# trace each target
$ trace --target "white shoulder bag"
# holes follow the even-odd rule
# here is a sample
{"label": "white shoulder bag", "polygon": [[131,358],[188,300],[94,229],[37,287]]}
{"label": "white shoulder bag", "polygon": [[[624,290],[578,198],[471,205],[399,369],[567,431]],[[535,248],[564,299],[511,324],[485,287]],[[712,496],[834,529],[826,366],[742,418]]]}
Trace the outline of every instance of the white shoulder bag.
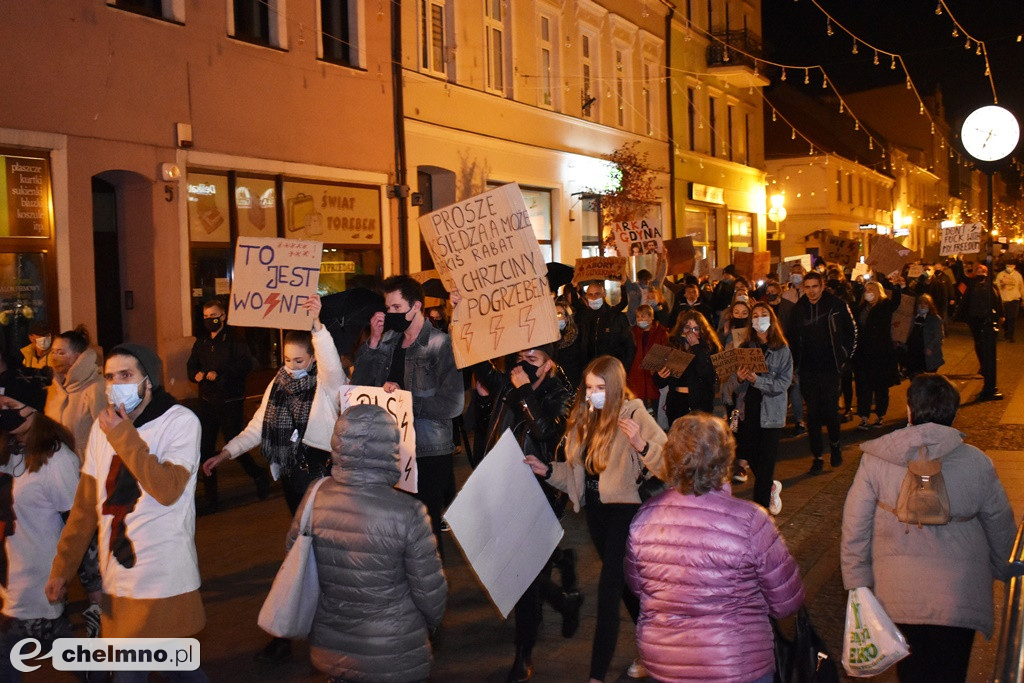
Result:
{"label": "white shoulder bag", "polygon": [[300,524],[300,534],[288,552],[274,580],[270,591],[259,613],[258,625],[272,635],[283,638],[305,638],[309,634],[318,604],[320,591],[315,557],[313,555],[313,537],[311,525],[312,512],[317,490],[330,477],[323,477],[315,483],[302,513]]}

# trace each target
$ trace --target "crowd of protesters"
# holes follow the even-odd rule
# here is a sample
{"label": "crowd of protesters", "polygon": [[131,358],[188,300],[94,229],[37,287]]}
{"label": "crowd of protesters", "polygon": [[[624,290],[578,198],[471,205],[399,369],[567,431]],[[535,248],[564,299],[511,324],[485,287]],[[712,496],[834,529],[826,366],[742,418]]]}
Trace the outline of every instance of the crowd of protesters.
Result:
{"label": "crowd of protesters", "polygon": [[[69,580],[76,572],[89,598],[91,635],[183,637],[199,632],[205,624],[194,539],[196,482],[201,469],[208,510],[218,508],[216,468],[229,459],[239,460],[263,500],[278,480],[294,521],[287,543],[299,536],[301,510],[311,505],[323,599],[310,635],[312,662],[334,680],[425,680],[430,673],[430,632],[438,627],[446,605],[442,513],[456,495],[455,456],[463,450],[474,468],[507,429],[512,431],[556,516],[581,510],[601,564],[589,677],[605,681],[617,643],[621,600],[637,627],[638,655],[627,675],[662,680],[772,680],[770,617],[791,615],[804,599],[799,573],[771,519],[782,509],[782,485],[773,475],[781,437],[807,435],[811,475],[842,463],[841,423],[856,413],[860,432],[905,424],[902,409],[890,411],[890,388],[913,379],[906,435],[865,444],[867,458],[848,501],[842,561],[849,588],[870,584],[871,530],[896,526],[870,503],[865,477],[891,477],[923,439],[937,440],[936,457],[955,451],[967,465],[987,462],[948,433],[956,408],[941,377],[944,328],[953,320],[966,322],[974,337],[983,387],[980,399],[998,399],[992,349],[1000,330],[1012,344],[1024,283],[1009,260],[992,279],[984,265],[952,260],[887,274],[868,271],[853,279],[837,264],[792,265],[772,273],[742,274],[729,264],[712,278],[685,273],[666,278],[667,260],[658,255],[655,266],[619,283],[595,281],[563,286],[555,302],[559,339],[459,370],[446,328],[450,310],[463,302],[459,292],[429,310],[422,287],[409,276],[392,276],[379,287],[384,303],[369,319],[358,350],[338,349],[322,320],[319,296],[307,301],[311,329],[285,331],[282,362],[247,426],[242,415],[247,381],[256,363],[242,335],[227,325],[223,301],[203,302],[203,323],[186,368],[199,393],[192,412],[164,391],[162,361],[149,347],[125,343],[103,354],[80,328],[55,335],[45,323],[34,323],[26,346],[0,358],[0,528],[4,529],[4,653],[22,636],[48,644],[72,631],[64,605]],[[576,549],[558,547],[515,606],[515,655],[507,680],[529,681],[544,603],[560,613],[564,637],[575,635],[585,591],[576,583]],[[414,498],[392,488],[398,479],[398,434],[388,413],[364,405],[341,412],[338,393],[345,383],[411,392],[419,488]],[[986,469],[977,503],[954,495],[965,525],[978,514],[991,564],[972,570],[972,581],[1003,575],[996,559],[1014,532],[1001,486]],[[949,634],[920,626],[956,627],[957,668],[970,651],[968,632],[991,630],[991,610],[964,620],[918,618],[879,585],[879,595],[907,615],[920,651],[943,647]],[[733,349],[758,350],[764,366],[741,365],[726,377],[716,374],[714,356]],[[644,363],[654,346],[668,346],[690,358],[682,372]],[[268,661],[290,657],[290,641],[276,637],[257,656]],[[732,497],[731,485],[753,479],[752,504]],[[894,322],[908,296],[914,309],[901,334]],[[757,598],[740,606],[722,596],[740,587]],[[750,644],[741,658],[721,643],[738,638]],[[892,492],[872,486],[878,507]],[[197,671],[175,673],[182,680],[206,680]],[[270,472],[251,456],[257,447]]]}

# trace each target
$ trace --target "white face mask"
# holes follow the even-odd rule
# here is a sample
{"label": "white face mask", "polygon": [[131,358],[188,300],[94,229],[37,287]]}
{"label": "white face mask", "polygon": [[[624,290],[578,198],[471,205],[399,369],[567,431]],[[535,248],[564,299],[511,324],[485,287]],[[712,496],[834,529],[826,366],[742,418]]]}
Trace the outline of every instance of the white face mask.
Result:
{"label": "white face mask", "polygon": [[749,297],[745,294],[737,294],[735,298],[736,302],[747,302]]}
{"label": "white face mask", "polygon": [[302,379],[308,375],[308,368],[296,369],[290,369],[285,367],[286,372],[294,379]]}
{"label": "white face mask", "polygon": [[126,413],[131,413],[141,403],[142,398],[139,394],[139,388],[146,379],[145,377],[139,383],[129,384],[115,384],[107,385],[106,390],[106,395],[110,404],[116,408],[123,405]]}
{"label": "white face mask", "polygon": [[602,410],[605,404],[606,394],[604,391],[595,391],[588,396],[588,400],[594,409]]}
{"label": "white face mask", "polygon": [[641,329],[645,330],[649,328],[651,323],[650,321],[637,321],[637,326]]}
{"label": "white face mask", "polygon": [[803,281],[803,276],[800,274],[792,274],[790,280],[791,283],[795,286],[800,286]]}
{"label": "white face mask", "polygon": [[769,329],[771,325],[771,321],[769,317],[757,317],[752,319],[752,324],[755,330],[759,332],[764,333]]}
{"label": "white face mask", "polygon": [[872,292],[865,292],[864,297],[865,301],[869,302],[873,302],[876,298],[876,294]]}
{"label": "white face mask", "polygon": [[48,334],[48,336],[37,338],[35,342],[35,345],[38,350],[44,352],[48,350],[51,346],[52,342],[52,338]]}
{"label": "white face mask", "polygon": [[597,298],[599,299],[589,300],[588,298],[588,303],[589,307],[593,310],[599,310],[603,306],[604,302],[603,298]]}
{"label": "white face mask", "polygon": [[918,308],[917,311],[917,315],[920,317],[926,317],[930,310],[926,307],[923,308]]}

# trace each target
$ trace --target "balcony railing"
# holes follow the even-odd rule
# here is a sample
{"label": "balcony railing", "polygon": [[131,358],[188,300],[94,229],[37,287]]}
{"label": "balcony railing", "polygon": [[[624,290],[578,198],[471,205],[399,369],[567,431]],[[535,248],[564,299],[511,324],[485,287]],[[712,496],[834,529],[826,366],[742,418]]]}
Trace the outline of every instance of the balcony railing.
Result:
{"label": "balcony railing", "polygon": [[755,64],[753,57],[760,57],[762,48],[760,37],[746,29],[739,29],[713,33],[714,39],[707,49],[707,67],[744,65],[754,70]]}

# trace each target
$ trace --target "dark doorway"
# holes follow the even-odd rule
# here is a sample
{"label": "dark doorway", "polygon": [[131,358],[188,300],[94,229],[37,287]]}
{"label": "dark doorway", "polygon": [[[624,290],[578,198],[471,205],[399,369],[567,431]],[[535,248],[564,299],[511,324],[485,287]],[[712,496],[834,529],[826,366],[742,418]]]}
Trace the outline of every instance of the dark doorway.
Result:
{"label": "dark doorway", "polygon": [[114,185],[97,177],[92,177],[93,230],[97,329],[95,333],[97,342],[105,352],[124,341],[121,301],[120,267],[117,216],[117,199]]}

